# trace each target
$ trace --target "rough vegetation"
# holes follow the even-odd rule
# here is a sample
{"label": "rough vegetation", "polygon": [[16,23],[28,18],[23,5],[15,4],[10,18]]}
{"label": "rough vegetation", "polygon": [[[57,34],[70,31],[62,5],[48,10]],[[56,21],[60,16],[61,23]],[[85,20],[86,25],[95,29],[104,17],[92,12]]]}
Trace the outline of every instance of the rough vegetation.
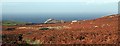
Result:
{"label": "rough vegetation", "polygon": [[[36,26],[36,28],[40,27],[42,29],[38,30],[24,29],[17,29],[10,31],[4,31],[4,30],[2,31],[3,35],[3,44],[6,43],[4,44],[9,43],[11,44],[17,43],[15,42],[16,40],[17,42],[18,44],[19,42],[18,41],[21,41],[20,43],[21,43],[22,44],[26,43],[31,45],[32,44],[118,44],[120,42],[119,37],[119,30],[118,32],[119,26],[118,28],[119,17],[120,15],[118,14],[116,15],[105,16],[103,17],[91,20],[84,20],[72,23],[72,22],[61,23],[55,24],[50,24],[34,25],[30,25],[25,27],[32,27]],[[49,30],[47,29],[49,28],[43,28],[46,27],[59,27],[57,26],[63,27],[59,29]],[[3,26],[3,30],[5,28],[14,27],[12,26],[8,26],[10,27],[6,26]],[[18,34],[22,34],[22,40],[20,38]],[[10,36],[9,35],[11,34],[15,34]],[[9,37],[10,40],[6,39]],[[20,27],[18,26],[14,26],[15,27]],[[67,28],[63,28],[64,27],[69,27]],[[47,31],[42,31],[45,30]],[[8,36],[6,36],[7,34]]]}

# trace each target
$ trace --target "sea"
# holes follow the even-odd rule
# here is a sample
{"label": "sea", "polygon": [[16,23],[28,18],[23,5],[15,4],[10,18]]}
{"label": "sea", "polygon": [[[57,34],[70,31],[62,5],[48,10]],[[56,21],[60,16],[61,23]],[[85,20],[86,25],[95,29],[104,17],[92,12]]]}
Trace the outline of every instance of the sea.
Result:
{"label": "sea", "polygon": [[103,16],[107,16],[108,14],[99,13],[89,14],[84,14],[86,13],[82,14],[83,13],[79,14],[2,14],[2,19],[3,21],[6,20],[18,21],[25,22],[38,23],[43,23],[48,19],[62,20],[66,21],[79,20],[87,20],[92,19],[99,18]]}

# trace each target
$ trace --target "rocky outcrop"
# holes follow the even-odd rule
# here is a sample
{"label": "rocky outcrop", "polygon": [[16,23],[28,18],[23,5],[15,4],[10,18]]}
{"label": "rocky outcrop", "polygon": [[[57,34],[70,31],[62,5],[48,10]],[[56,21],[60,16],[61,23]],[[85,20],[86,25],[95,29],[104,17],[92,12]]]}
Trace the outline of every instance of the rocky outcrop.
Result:
{"label": "rocky outcrop", "polygon": [[48,23],[46,24],[51,23],[64,23],[66,21],[61,20],[49,19],[47,20],[43,23]]}

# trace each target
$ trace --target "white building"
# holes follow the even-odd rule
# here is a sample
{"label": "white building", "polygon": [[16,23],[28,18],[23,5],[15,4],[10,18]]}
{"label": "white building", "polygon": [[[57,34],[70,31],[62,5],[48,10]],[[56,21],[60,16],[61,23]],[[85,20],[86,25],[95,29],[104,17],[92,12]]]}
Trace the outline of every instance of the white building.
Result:
{"label": "white building", "polygon": [[79,22],[77,20],[73,20],[72,22]]}

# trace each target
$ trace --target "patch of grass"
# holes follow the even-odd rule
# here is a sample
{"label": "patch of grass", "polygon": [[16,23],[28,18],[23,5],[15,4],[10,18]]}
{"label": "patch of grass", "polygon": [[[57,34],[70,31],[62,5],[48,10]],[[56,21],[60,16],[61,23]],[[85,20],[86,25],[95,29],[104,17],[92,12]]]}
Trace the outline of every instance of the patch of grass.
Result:
{"label": "patch of grass", "polygon": [[22,22],[16,21],[7,20],[3,20],[2,23],[3,26],[13,26],[19,24],[26,24],[26,22]]}
{"label": "patch of grass", "polygon": [[27,44],[32,44],[33,45],[38,44],[39,45],[43,43],[39,40],[35,40],[35,41],[29,39],[25,39],[27,40],[23,40],[26,41]]}

